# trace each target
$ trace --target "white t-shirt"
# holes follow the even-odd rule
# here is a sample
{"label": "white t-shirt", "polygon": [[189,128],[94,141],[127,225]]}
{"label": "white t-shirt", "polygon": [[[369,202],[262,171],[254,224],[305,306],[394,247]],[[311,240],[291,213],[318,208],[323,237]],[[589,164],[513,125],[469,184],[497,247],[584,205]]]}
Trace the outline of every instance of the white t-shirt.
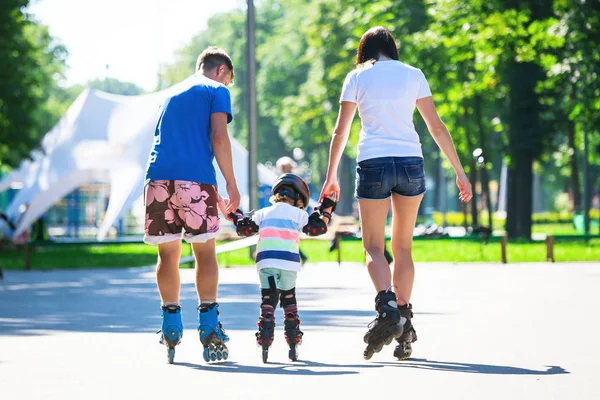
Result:
{"label": "white t-shirt", "polygon": [[368,64],[352,71],[347,75],[343,86],[340,101],[352,102],[357,104],[362,126],[358,147],[357,161],[361,161],[381,157],[404,157],[413,156],[422,157],[421,144],[413,123],[413,115],[417,99],[432,96],[427,80],[421,70],[395,60],[376,61],[373,65]]}
{"label": "white t-shirt", "polygon": [[259,227],[259,241],[257,246],[256,263],[258,271],[264,268],[275,268],[292,271],[300,271],[301,267],[299,253],[299,245],[300,233],[304,226],[308,224],[308,213],[304,210],[293,206],[284,202],[280,202],[257,211],[252,218]]}

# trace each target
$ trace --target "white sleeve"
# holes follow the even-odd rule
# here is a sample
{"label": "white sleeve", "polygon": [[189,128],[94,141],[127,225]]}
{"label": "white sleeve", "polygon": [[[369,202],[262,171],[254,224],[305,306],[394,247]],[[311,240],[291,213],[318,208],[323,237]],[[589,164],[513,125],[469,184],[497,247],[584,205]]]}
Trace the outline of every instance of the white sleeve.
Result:
{"label": "white sleeve", "polygon": [[426,78],[424,74],[419,70],[420,83],[419,84],[419,91],[416,99],[420,99],[426,97],[432,96],[432,94]]}
{"label": "white sleeve", "polygon": [[263,214],[262,210],[257,210],[252,217],[252,220],[259,226],[260,226],[263,218]]}
{"label": "white sleeve", "polygon": [[355,78],[356,74],[350,73],[346,77],[343,85],[340,99],[340,103],[344,101],[350,102],[357,103],[356,84],[356,80]]}
{"label": "white sleeve", "polygon": [[307,212],[303,210],[299,210],[301,211],[300,220],[300,225],[301,231],[308,223],[309,216]]}

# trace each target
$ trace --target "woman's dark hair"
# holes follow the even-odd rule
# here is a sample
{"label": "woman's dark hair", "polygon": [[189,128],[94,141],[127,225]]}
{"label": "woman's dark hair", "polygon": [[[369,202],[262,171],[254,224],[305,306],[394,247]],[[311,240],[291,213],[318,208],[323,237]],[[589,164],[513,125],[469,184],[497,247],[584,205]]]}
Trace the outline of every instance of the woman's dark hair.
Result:
{"label": "woman's dark hair", "polygon": [[398,60],[398,51],[392,34],[386,29],[380,26],[378,26],[370,29],[363,34],[360,40],[357,51],[356,61],[355,65],[359,66],[369,62],[373,63],[379,59],[381,54],[394,60]]}

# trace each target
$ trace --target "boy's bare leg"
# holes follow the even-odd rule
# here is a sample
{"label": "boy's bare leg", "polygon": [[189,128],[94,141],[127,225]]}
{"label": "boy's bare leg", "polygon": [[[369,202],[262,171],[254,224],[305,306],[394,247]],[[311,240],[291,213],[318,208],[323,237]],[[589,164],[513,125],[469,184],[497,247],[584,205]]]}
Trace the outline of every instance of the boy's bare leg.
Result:
{"label": "boy's bare leg", "polygon": [[163,305],[169,303],[179,303],[180,297],[180,286],[179,263],[181,252],[181,241],[177,240],[171,242],[158,244],[158,260],[156,274],[157,283],[161,299]]}
{"label": "boy's bare leg", "polygon": [[216,255],[216,246],[215,239],[212,239],[204,243],[192,243],[192,248],[196,262],[195,266],[196,274],[196,288],[199,301],[204,303],[209,302],[215,302],[217,298],[218,286],[218,280],[219,276],[218,271],[218,267]]}

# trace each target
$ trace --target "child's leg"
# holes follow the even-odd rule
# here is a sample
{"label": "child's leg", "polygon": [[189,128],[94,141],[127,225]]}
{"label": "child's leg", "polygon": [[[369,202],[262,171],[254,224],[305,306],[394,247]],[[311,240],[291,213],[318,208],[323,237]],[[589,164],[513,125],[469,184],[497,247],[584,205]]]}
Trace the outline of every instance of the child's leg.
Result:
{"label": "child's leg", "polygon": [[280,273],[281,278],[278,286],[281,291],[280,300],[282,306],[285,317],[289,314],[297,314],[298,310],[295,292],[297,273],[293,271],[281,270]]}
{"label": "child's leg", "polygon": [[297,358],[297,353],[296,346],[302,343],[303,332],[299,329],[300,321],[298,314],[298,310],[295,289],[297,273],[292,271],[281,271],[281,277],[280,286],[281,290],[280,299],[281,304],[285,317],[285,333],[286,341],[290,348],[289,356],[294,362]]}
{"label": "child's leg", "polygon": [[267,268],[259,270],[259,276],[261,288],[261,315],[269,314],[273,315],[277,304],[277,301],[279,296],[278,283],[280,279],[279,272],[281,271],[271,268]]}
{"label": "child's leg", "polygon": [[268,349],[272,343],[274,336],[275,323],[274,316],[274,312],[278,296],[277,284],[279,271],[271,268],[268,268],[259,270],[259,277],[261,285],[261,312],[258,323],[258,331],[256,334],[256,338],[258,345],[263,347],[263,362],[266,362]]}

